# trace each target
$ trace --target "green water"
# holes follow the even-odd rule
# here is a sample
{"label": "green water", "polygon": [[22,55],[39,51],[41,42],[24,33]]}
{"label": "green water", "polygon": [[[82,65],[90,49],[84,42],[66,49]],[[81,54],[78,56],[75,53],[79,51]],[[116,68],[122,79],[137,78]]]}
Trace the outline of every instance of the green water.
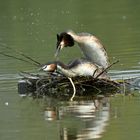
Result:
{"label": "green water", "polygon": [[[71,28],[76,32],[89,32],[94,34],[99,37],[105,46],[109,55],[111,63],[115,59],[120,59],[119,63],[112,67],[110,74],[112,78],[116,79],[140,77],[140,25],[140,1],[136,0],[120,0],[116,1],[92,0],[68,0],[70,1],[63,0],[57,1],[53,0],[41,1],[25,1],[15,0],[11,1],[5,0],[1,0],[0,9],[0,50],[12,55],[19,56],[3,47],[6,45],[18,50],[32,57],[42,63],[52,60],[54,60],[54,55],[56,43],[56,34]],[[18,74],[19,71],[34,71],[38,69],[34,66],[26,63],[2,56],[0,56],[0,140],[67,140],[85,140],[89,139],[114,140],[139,140],[140,136],[140,127],[139,123],[140,117],[140,101],[139,90],[131,91],[136,96],[118,96],[106,98],[102,100],[91,100],[68,102],[70,101],[60,101],[56,99],[42,99],[22,98],[18,96],[17,89],[17,82],[20,78]],[[81,53],[78,47],[76,46],[72,48],[65,49],[61,52],[60,61],[67,62],[74,58],[81,57]]]}

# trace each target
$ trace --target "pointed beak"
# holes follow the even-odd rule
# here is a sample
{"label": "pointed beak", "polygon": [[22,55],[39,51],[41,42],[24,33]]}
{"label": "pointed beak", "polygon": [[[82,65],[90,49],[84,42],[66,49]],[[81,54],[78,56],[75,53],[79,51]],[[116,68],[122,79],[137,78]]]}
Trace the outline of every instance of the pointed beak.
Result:
{"label": "pointed beak", "polygon": [[44,69],[40,68],[39,67],[38,71],[42,71]]}
{"label": "pointed beak", "polygon": [[45,65],[41,65],[41,67],[37,70],[41,71],[44,71],[45,67]]}
{"label": "pointed beak", "polygon": [[55,58],[57,58],[61,50],[61,48],[62,48],[60,44],[57,46],[57,48],[55,54]]}
{"label": "pointed beak", "polygon": [[65,46],[65,42],[63,40],[59,43],[58,43],[55,55],[55,58],[57,58],[60,52]]}

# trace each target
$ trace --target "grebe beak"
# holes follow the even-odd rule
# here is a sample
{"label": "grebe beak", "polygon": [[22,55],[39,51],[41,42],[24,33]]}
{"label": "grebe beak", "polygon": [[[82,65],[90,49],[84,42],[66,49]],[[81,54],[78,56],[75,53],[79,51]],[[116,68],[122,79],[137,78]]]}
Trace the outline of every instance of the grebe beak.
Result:
{"label": "grebe beak", "polygon": [[57,58],[60,52],[61,48],[60,44],[59,47],[58,45],[55,53],[55,58]]}
{"label": "grebe beak", "polygon": [[41,68],[43,71],[50,72],[54,72],[55,71],[57,67],[56,64],[52,63],[51,64],[47,64],[45,65]]}
{"label": "grebe beak", "polygon": [[47,65],[42,66],[39,70],[40,71],[46,71],[47,67]]}
{"label": "grebe beak", "polygon": [[44,65],[42,68],[42,70],[48,72],[52,71],[52,69],[51,65]]}
{"label": "grebe beak", "polygon": [[65,46],[65,45],[64,41],[61,41],[57,46],[56,52],[55,53],[55,57],[59,57],[58,56],[60,52]]}

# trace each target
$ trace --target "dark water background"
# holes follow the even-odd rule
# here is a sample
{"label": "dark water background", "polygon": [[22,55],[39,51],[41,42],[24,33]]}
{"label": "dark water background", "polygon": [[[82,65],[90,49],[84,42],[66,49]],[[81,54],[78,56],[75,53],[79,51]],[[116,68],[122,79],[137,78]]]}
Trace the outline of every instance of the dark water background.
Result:
{"label": "dark water background", "polygon": [[[52,60],[54,60],[54,56],[56,41],[56,33],[71,29],[77,32],[89,32],[94,34],[100,38],[105,46],[109,55],[111,63],[115,60],[120,59],[119,63],[112,67],[110,74],[113,79],[120,79],[133,78],[137,77],[137,86],[140,86],[140,36],[140,0],[120,0],[116,1],[92,0],[68,0],[70,1],[62,0],[58,1],[52,0],[33,1],[33,0],[28,1],[12,0],[14,1],[1,0],[0,9],[0,52],[3,51],[12,55],[17,55],[4,47],[6,45],[18,50],[34,58],[42,63]],[[139,123],[140,117],[140,101],[139,90],[132,90],[131,93],[137,94],[134,96],[118,96],[102,99],[104,100],[91,100],[68,102],[70,101],[60,101],[56,99],[42,99],[22,98],[18,96],[17,89],[17,82],[19,79],[18,71],[35,71],[37,68],[29,64],[2,56],[0,56],[0,140],[50,140],[79,140],[96,139],[96,138],[104,140],[131,140],[129,139],[139,140],[140,136],[140,127]],[[81,57],[81,53],[78,47],[74,47],[70,49],[64,49],[61,54],[60,61],[67,62],[73,58]]]}

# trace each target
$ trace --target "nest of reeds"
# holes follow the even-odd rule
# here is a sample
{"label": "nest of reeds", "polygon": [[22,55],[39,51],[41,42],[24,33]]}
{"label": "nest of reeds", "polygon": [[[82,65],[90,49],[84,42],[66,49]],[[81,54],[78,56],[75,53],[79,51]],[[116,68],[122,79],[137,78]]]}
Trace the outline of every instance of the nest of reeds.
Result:
{"label": "nest of reeds", "polygon": [[[69,78],[64,76],[64,75],[57,73],[33,74],[25,72],[21,72],[20,74],[22,78],[18,83],[18,88],[19,94],[24,95],[30,95],[34,97],[38,97],[49,96],[61,98],[65,98],[67,97],[71,99],[71,100],[75,97],[80,97],[95,96],[100,94],[105,95],[116,93],[117,91],[121,92],[121,87],[124,87],[122,92],[125,92],[126,87],[124,86],[129,87],[133,86],[133,88],[136,88],[132,81],[132,85],[131,86],[131,81],[123,81],[119,82],[113,81],[108,78],[104,79],[99,78],[102,74],[108,70],[113,65],[119,62],[118,60],[116,61],[110,65],[95,77],[94,76],[86,77],[79,77]],[[26,54],[20,51],[15,49],[4,43],[0,43],[0,47],[4,48],[3,49],[0,53],[0,55],[28,63],[37,67],[41,67],[43,65],[37,61]],[[10,54],[15,53],[14,56]],[[11,53],[6,53],[6,51],[10,52]],[[138,88],[139,90],[139,86],[138,84]]]}
{"label": "nest of reeds", "polygon": [[[119,89],[120,91],[120,84],[117,82],[109,79],[93,78],[92,76],[84,77],[75,77],[70,79],[61,74],[57,73],[36,74],[26,73],[27,72],[23,72],[19,75],[22,75],[22,81],[24,81],[24,82],[26,86],[24,86],[24,92],[25,90],[27,95],[28,94],[30,93],[31,96],[38,97],[48,96],[52,97],[61,98],[71,98],[71,100],[75,97],[93,96],[100,95],[98,94],[106,95],[116,93]],[[20,82],[19,83],[19,92],[22,92],[21,83],[23,84],[23,82]],[[26,87],[26,91],[25,89]]]}

